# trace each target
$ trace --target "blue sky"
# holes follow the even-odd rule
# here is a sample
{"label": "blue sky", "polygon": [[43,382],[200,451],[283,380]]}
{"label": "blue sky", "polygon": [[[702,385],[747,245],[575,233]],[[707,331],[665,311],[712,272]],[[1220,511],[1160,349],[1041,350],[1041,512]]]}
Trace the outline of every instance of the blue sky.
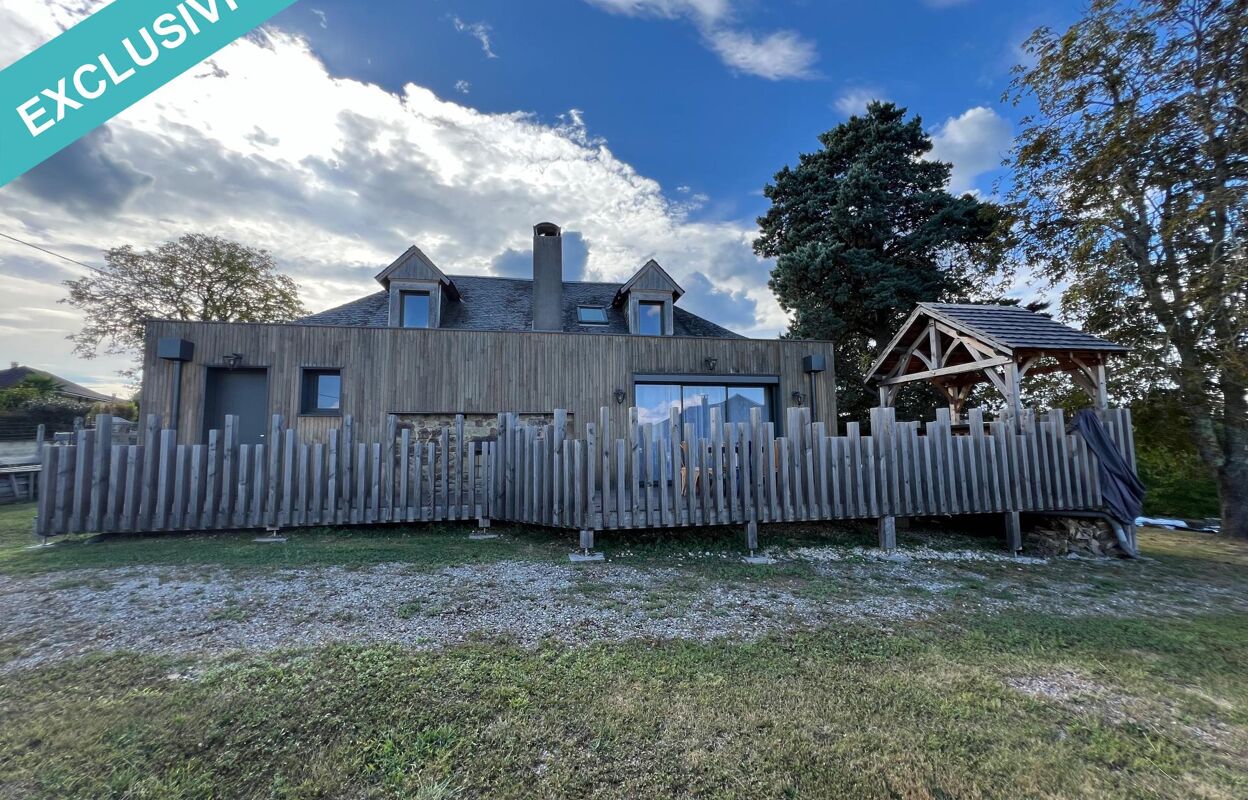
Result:
{"label": "blue sky", "polygon": [[[210,232],[270,250],[314,311],[376,291],[373,276],[414,242],[448,273],[515,274],[527,261],[533,223],[549,220],[563,225],[568,242],[567,277],[620,281],[654,257],[688,290],[681,305],[749,336],[774,337],[787,321],[766,286],[770,264],[752,253],[756,217],[766,209],[760,189],[779,168],[817,146],[816,137],[878,96],[920,113],[936,144],[934,156],[954,163],[954,189],[990,194],[1023,109],[1000,103],[1021,43],[1040,24],[1063,28],[1078,17],[1080,2],[1000,2],[996,0],[889,0],[877,3],[786,0],[553,0],[522,3],[499,0],[300,0],[262,29],[167,85],[19,180],[0,189],[0,231],[95,265],[104,249],[125,244],[148,248],[187,232]],[[7,291],[0,299],[0,358],[42,367],[96,388],[121,388],[114,372],[129,362],[123,354],[78,360],[65,338],[82,324],[76,311],[60,303],[63,280],[81,275],[82,268],[0,239],[0,269]],[[106,0],[0,0],[0,67],[12,62],[103,5]]]}
{"label": "blue sky", "polygon": [[[730,66],[707,45],[694,9],[700,2],[551,0],[538,3],[491,0],[370,1],[367,15],[351,0],[304,1],[282,14],[275,22],[305,34],[333,72],[397,89],[412,81],[454,98],[459,81],[470,83],[460,101],[490,112],[530,111],[552,121],[573,108],[581,110],[593,134],[606,139],[615,155],[668,187],[686,186],[711,198],[703,214],[755,217],[766,208],[759,189],[779,167],[815,146],[815,136],[846,118],[847,98],[881,96],[917,112],[931,128],[974,107],[990,107],[1012,121],[1019,114],[999,103],[1021,43],[1038,25],[1069,25],[1082,3],[982,0],[884,0],[877,2],[798,0],[708,3],[730,9],[729,28],[761,37],[777,31],[793,31],[812,46],[815,58],[803,77],[770,79]],[[991,191],[995,169],[974,182],[979,189]],[[488,36],[490,57],[477,36]]]}

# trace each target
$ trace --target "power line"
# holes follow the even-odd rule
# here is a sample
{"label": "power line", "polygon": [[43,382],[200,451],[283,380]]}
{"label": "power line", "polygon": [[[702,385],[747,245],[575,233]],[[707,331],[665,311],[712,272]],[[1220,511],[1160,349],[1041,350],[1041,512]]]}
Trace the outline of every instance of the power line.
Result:
{"label": "power line", "polygon": [[101,270],[97,267],[91,266],[77,260],[34,244],[1,232],[0,236],[20,244],[27,246],[44,253],[64,260],[77,265],[96,272]]}

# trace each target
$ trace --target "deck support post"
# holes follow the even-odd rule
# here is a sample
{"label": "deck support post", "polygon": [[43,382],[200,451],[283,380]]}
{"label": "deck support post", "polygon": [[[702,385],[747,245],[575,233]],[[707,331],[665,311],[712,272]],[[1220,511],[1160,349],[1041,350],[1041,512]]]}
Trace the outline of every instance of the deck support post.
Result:
{"label": "deck support post", "polygon": [[491,522],[488,517],[478,517],[478,531],[469,534],[468,538],[475,541],[490,540],[499,538],[497,534],[490,533],[489,530]]}
{"label": "deck support post", "polygon": [[1022,537],[1020,517],[1020,512],[1016,511],[1011,511],[1004,514],[1006,531],[1007,549],[1012,553],[1019,553],[1022,549]]}
{"label": "deck support post", "polygon": [[604,557],[602,553],[593,552],[595,533],[594,529],[582,529],[579,533],[579,540],[580,550],[569,555],[569,560],[575,563],[598,561],[603,561]]}
{"label": "deck support post", "polygon": [[878,523],[879,541],[879,548],[887,550],[892,550],[896,549],[896,517],[892,516],[879,517]]}
{"label": "deck support post", "polygon": [[752,511],[751,512],[746,531],[747,545],[751,558],[755,553],[758,548],[758,523]]}

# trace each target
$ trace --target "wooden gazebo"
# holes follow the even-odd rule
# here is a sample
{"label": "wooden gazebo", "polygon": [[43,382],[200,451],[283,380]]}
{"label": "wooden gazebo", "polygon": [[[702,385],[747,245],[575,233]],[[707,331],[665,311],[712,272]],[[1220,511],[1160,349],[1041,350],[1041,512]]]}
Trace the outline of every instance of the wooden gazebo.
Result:
{"label": "wooden gazebo", "polygon": [[1026,376],[1065,371],[1093,400],[1097,408],[1107,408],[1106,365],[1109,357],[1127,352],[1128,348],[1070,327],[1021,307],[1000,305],[922,303],[917,306],[868,372],[867,380],[878,384],[881,406],[892,406],[901,387],[913,381],[929,381],[947,398],[953,421],[958,422],[970,392],[980,383],[992,383],[1002,394],[1011,417],[1017,420],[1021,412],[1020,385]]}

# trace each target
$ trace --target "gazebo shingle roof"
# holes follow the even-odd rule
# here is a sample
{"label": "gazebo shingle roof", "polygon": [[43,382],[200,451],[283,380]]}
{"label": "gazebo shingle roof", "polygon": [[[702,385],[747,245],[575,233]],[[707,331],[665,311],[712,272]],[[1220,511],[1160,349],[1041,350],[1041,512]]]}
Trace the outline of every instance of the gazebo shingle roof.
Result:
{"label": "gazebo shingle roof", "polygon": [[921,303],[920,306],[939,316],[944,316],[969,332],[981,337],[988,343],[998,345],[1009,350],[1023,350],[1127,352],[1130,348],[1084,332],[1018,306],[973,304]]}

